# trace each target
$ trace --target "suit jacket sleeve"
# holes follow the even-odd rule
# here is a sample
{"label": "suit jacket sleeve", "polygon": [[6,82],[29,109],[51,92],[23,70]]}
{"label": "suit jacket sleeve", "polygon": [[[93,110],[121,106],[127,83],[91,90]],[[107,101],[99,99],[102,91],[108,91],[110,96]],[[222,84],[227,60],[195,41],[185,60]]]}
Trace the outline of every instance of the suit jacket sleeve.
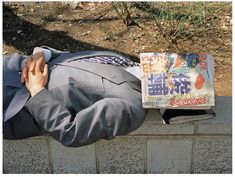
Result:
{"label": "suit jacket sleeve", "polygon": [[22,70],[23,62],[26,60],[26,56],[24,56],[17,54],[14,54],[10,55],[4,55],[3,58],[3,70],[6,72],[14,72],[14,71],[18,72]]}
{"label": "suit jacket sleeve", "polygon": [[132,103],[125,100],[114,98],[106,98],[98,101],[89,107],[82,110],[73,116],[66,107],[63,102],[63,101],[56,98],[47,90],[43,89],[26,103],[26,106],[30,112],[42,128],[51,134],[56,140],[60,141],[63,145],[67,146],[71,146],[75,147],[92,143],[98,140],[103,138],[108,139],[112,139],[114,136],[127,134],[137,128],[143,122],[144,118],[144,112],[143,108],[139,107]]}
{"label": "suit jacket sleeve", "polygon": [[23,86],[20,80],[20,74],[23,63],[26,59],[26,57],[18,54],[15,54],[11,55],[4,55],[3,58],[3,88],[2,86],[3,92],[3,113],[5,116],[5,112],[10,103],[14,96],[17,90],[17,88],[19,88],[23,87]]}

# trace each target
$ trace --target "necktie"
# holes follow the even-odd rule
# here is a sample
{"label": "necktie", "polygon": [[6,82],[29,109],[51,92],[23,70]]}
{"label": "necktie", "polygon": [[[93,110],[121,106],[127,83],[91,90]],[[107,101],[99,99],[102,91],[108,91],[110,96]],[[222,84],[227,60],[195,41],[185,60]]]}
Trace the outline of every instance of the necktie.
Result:
{"label": "necktie", "polygon": [[98,56],[96,57],[86,58],[79,60],[76,61],[81,62],[89,62],[105,64],[109,64],[117,66],[130,66],[128,67],[138,66],[139,64],[132,61],[128,59],[123,57],[124,58],[120,57],[104,56]]}

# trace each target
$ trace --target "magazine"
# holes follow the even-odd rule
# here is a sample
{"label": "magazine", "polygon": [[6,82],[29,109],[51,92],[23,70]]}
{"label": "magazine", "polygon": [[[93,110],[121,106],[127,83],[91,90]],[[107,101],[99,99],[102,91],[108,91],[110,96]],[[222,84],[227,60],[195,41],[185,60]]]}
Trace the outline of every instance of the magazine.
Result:
{"label": "magazine", "polygon": [[169,53],[156,53],[153,52],[149,53],[140,53],[141,75],[142,95],[143,107],[148,108],[178,109],[210,109],[210,107],[215,105],[214,88],[214,58],[209,54],[199,54],[189,53],[185,54]]}

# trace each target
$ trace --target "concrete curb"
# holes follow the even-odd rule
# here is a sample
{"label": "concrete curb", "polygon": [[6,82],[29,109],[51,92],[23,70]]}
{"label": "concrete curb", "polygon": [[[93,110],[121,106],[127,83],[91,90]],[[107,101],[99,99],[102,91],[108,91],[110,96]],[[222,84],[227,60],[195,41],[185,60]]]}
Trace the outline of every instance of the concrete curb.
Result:
{"label": "concrete curb", "polygon": [[163,125],[162,120],[156,118],[157,110],[149,110],[145,122],[137,130],[126,136],[119,136],[112,140],[101,140],[94,144],[78,148],[71,148],[65,147],[53,139],[48,136],[43,136],[14,141],[6,140],[3,141],[3,172],[6,173],[214,173],[232,173],[232,96],[225,97],[216,97],[216,105],[214,109],[217,115],[215,118],[211,119],[180,124],[170,125]]}

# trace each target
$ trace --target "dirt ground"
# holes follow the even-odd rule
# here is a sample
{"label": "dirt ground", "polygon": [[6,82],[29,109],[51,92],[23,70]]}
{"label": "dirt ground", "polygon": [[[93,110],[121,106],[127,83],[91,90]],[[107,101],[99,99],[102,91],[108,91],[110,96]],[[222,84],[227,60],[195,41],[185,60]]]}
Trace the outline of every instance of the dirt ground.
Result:
{"label": "dirt ground", "polygon": [[[5,2],[3,6],[3,50],[4,54],[10,54],[16,52],[24,54],[31,54],[34,47],[45,45],[61,50],[75,51],[84,50],[114,50],[129,55],[136,61],[138,60],[138,54],[142,52],[164,52],[168,51],[168,45],[164,39],[157,30],[154,21],[150,18],[148,13],[138,8],[133,8],[131,12],[134,20],[138,23],[140,27],[136,26],[126,27],[119,18],[108,2],[98,3],[83,3],[75,6],[71,3],[56,2],[40,3],[21,3]],[[219,96],[232,95],[232,26],[231,22],[232,14],[232,3],[223,2],[210,4],[212,8],[217,8],[217,13],[212,15],[219,19],[216,24],[216,30],[201,37],[194,37],[192,40],[179,43],[183,51],[171,51],[174,52],[195,52],[199,53],[203,52],[212,54],[215,59],[215,95]]]}

